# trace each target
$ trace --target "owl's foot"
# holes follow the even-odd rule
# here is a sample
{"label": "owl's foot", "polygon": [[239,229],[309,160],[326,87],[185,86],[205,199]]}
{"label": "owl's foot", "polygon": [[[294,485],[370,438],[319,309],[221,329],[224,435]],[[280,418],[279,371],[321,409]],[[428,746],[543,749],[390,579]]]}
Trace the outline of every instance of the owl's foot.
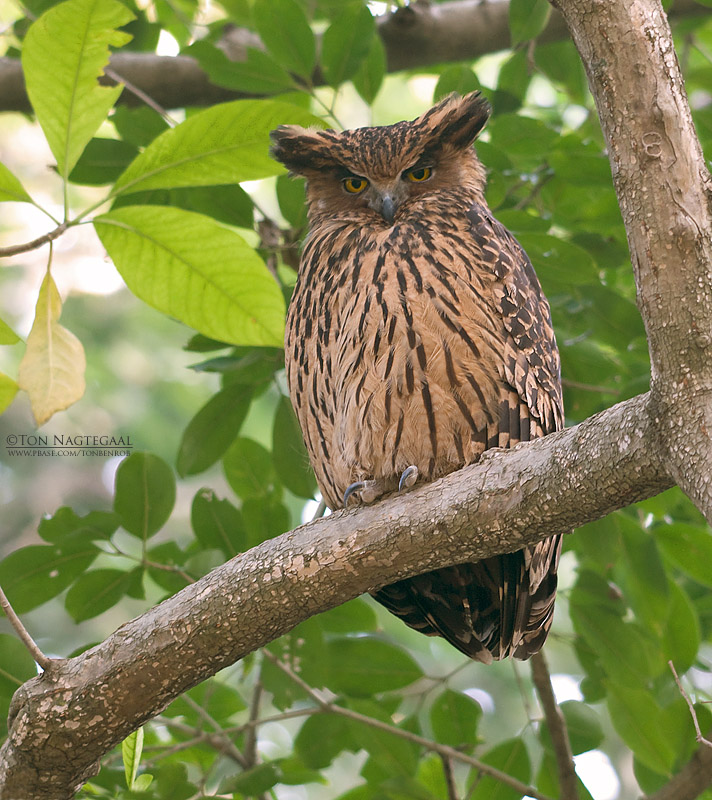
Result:
{"label": "owl's foot", "polygon": [[410,488],[416,483],[418,477],[419,471],[417,466],[411,465],[405,469],[401,475],[399,482],[398,489],[399,493],[405,489]]}
{"label": "owl's foot", "polygon": [[343,507],[347,506],[348,501],[352,495],[357,495],[361,503],[369,504],[378,498],[383,492],[382,482],[374,480],[365,480],[355,482],[348,486],[343,497]]}

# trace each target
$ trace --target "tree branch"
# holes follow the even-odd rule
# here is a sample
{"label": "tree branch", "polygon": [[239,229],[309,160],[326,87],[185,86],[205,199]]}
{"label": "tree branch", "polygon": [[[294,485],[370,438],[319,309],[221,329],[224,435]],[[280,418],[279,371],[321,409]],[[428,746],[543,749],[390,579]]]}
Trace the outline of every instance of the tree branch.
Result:
{"label": "tree branch", "polygon": [[96,773],[101,756],[188,689],[289,630],[304,619],[385,584],[432,569],[516,550],[658,493],[671,485],[655,449],[655,424],[648,412],[649,396],[645,394],[615,406],[577,426],[507,451],[490,451],[481,462],[414,491],[371,506],[319,519],[240,555],[116,631],[101,644],[23,685],[13,699],[9,719],[10,735],[0,751],[0,798],[6,800],[68,800],[80,784]]}
{"label": "tree branch", "polygon": [[[385,47],[389,72],[463,60],[473,60],[482,55],[510,47],[509,20],[509,3],[505,0],[458,0],[436,4],[422,3],[410,5],[378,18],[378,30]],[[203,106],[248,96],[213,85],[194,58],[186,56],[166,57],[148,53],[123,51],[112,55],[109,68],[135,89],[143,93],[164,109],[192,106]],[[0,58],[0,111],[30,111],[19,60],[10,58]],[[546,28],[539,38],[541,43],[566,38],[566,27],[558,13],[552,15]],[[702,15],[711,13],[693,0],[676,0],[670,13],[677,16]],[[247,34],[251,46],[260,45],[251,32],[238,29],[236,36],[240,41],[236,61],[244,50],[244,41]],[[121,104],[136,105],[138,101],[135,94],[126,89],[119,100]],[[315,80],[317,84],[323,80],[317,73]]]}
{"label": "tree branch", "polygon": [[638,304],[646,327],[652,367],[651,399],[655,412],[658,448],[674,479],[712,522],[712,483],[709,472],[712,455],[712,329],[712,213],[709,206],[712,184],[693,123],[668,23],[659,0],[603,2],[595,0],[551,0],[564,16],[585,65],[607,143],[614,182],[626,229],[638,290]]}
{"label": "tree branch", "polygon": [[553,746],[558,772],[560,792],[560,800],[579,800],[576,776],[572,752],[567,729],[563,714],[555,699],[548,667],[544,653],[541,651],[532,657],[531,662],[532,677],[547,723]]}
{"label": "tree branch", "polygon": [[664,786],[652,795],[648,796],[645,800],[694,800],[712,784],[712,749],[702,745],[696,752],[686,766]]}

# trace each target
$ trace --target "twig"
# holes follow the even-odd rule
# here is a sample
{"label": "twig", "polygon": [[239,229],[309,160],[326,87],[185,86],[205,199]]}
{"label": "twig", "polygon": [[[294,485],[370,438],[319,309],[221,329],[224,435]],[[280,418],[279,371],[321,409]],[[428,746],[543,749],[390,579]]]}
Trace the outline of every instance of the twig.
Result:
{"label": "twig", "polygon": [[[255,725],[251,725],[250,727],[246,728],[244,744],[244,753],[248,766],[254,766],[257,764],[257,753],[256,748],[257,738]],[[257,721],[259,714],[259,710],[263,687],[259,679],[258,679],[253,689],[251,699],[249,710],[249,722]]]}
{"label": "twig", "polygon": [[572,752],[564,717],[554,695],[549,670],[543,653],[540,652],[532,657],[531,662],[533,680],[542,706],[553,744],[558,771],[560,790],[560,800],[578,800],[577,780],[574,765]]}
{"label": "twig", "polygon": [[309,696],[318,706],[327,711],[380,730],[387,732],[418,745],[429,751],[473,766],[483,773],[521,793],[537,800],[552,800],[552,798],[537,791],[534,787],[528,786],[515,778],[471,756],[465,754],[452,747],[438,743],[408,731],[351,710],[324,699],[288,666],[264,648],[263,655],[279,668]]}
{"label": "twig", "polygon": [[127,91],[133,94],[160,115],[168,123],[173,127],[177,125],[177,123],[166,110],[141,89],[111,68],[106,67],[103,72],[118,84],[123,84]]}
{"label": "twig", "polygon": [[448,757],[440,753],[448,794],[448,800],[459,800],[456,786],[454,776],[452,760]]}
{"label": "twig", "polygon": [[214,728],[216,736],[225,743],[224,753],[225,752],[245,769],[250,768],[245,757],[224,732],[218,722],[203,708],[186,693],[182,699],[205,721]]}
{"label": "twig", "polygon": [[7,257],[29,252],[51,242],[63,234],[69,226],[69,223],[65,221],[55,229],[29,242],[12,246],[0,248],[0,257]]}
{"label": "twig", "polygon": [[579,389],[586,391],[604,394],[608,394],[616,396],[620,396],[620,390],[614,389],[609,387],[593,385],[565,378],[562,378],[562,383],[564,387]]}
{"label": "twig", "polygon": [[672,660],[668,660],[668,664],[673,674],[675,681],[680,692],[687,704],[692,718],[695,729],[697,742],[707,747],[712,748],[712,741],[711,741],[703,736],[699,724],[697,714],[691,699],[683,687],[679,678]]}
{"label": "twig", "polygon": [[15,612],[1,587],[0,588],[0,605],[18,636],[30,653],[35,662],[45,671],[51,670],[52,666],[60,661],[59,659],[51,659],[44,654],[32,638]]}

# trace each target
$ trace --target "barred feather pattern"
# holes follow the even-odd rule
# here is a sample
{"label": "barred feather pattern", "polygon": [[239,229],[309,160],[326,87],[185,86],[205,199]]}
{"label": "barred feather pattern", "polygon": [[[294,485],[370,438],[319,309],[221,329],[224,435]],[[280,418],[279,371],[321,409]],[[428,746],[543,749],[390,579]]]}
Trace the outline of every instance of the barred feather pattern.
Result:
{"label": "barred feather pattern", "polygon": [[[330,509],[340,508],[346,488],[355,481],[369,481],[378,497],[396,490],[401,473],[414,464],[421,481],[430,481],[477,461],[485,449],[528,441],[564,427],[559,358],[547,303],[530,261],[516,240],[492,215],[483,197],[484,171],[471,145],[489,114],[485,102],[475,94],[450,97],[414,121],[338,133],[286,127],[275,130],[273,154],[295,173],[307,176],[310,229],[303,250],[298,279],[288,313],[285,343],[288,387],[320,489]],[[442,636],[468,656],[486,663],[512,655],[524,659],[541,649],[552,623],[561,540],[558,536],[517,552],[429,572],[373,591],[373,596],[408,625],[424,634]],[[341,185],[345,175],[364,176],[374,191],[388,192],[397,199],[395,215],[388,220],[374,199],[347,197]],[[433,177],[419,185],[404,185],[410,169],[432,164]]]}

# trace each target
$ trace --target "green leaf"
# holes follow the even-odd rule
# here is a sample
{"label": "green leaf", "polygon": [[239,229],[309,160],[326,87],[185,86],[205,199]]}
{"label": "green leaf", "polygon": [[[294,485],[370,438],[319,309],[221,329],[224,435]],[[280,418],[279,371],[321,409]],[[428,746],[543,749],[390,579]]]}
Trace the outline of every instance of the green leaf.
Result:
{"label": "green leaf", "polygon": [[70,542],[64,547],[57,545],[33,545],[14,551],[0,563],[0,583],[13,607],[17,613],[24,613],[41,605],[59,594],[87,569],[100,552],[88,539],[84,538]]}
{"label": "green leaf", "polygon": [[440,75],[433,94],[433,100],[436,102],[454,92],[464,95],[470,92],[480,90],[481,86],[474,72],[469,66],[462,64],[449,66],[444,69]]}
{"label": "green leaf", "polygon": [[273,444],[272,455],[274,467],[278,477],[284,486],[296,495],[308,499],[313,498],[317,486],[298,422],[289,399],[282,395],[275,415],[273,431]]}
{"label": "green leaf", "polygon": [[8,324],[4,320],[0,319],[0,344],[5,345],[9,345],[14,344],[20,341],[20,338]]}
{"label": "green leaf", "polygon": [[[503,742],[490,750],[481,757],[484,762],[516,778],[524,783],[528,783],[531,777],[531,766],[529,756],[524,742],[520,739],[513,739]],[[477,784],[469,795],[470,800],[520,800],[521,794],[517,791],[503,784],[488,776],[484,776],[479,781],[479,773],[476,778]]]}
{"label": "green leaf", "polygon": [[86,185],[103,185],[113,183],[127,166],[137,156],[137,147],[120,140],[101,138],[92,138],[88,143],[84,151],[69,175],[69,182]]}
{"label": "green leaf", "polygon": [[[356,744],[371,756],[362,769],[361,774],[367,781],[381,785],[393,781],[402,784],[414,774],[417,768],[419,752],[418,746],[392,733],[374,728],[362,723],[355,723],[350,730]],[[351,699],[348,706],[364,716],[384,722],[396,728],[400,727],[410,729],[409,720],[400,725],[395,724],[390,712],[381,704],[369,699]]]}
{"label": "green leaf", "polygon": [[256,766],[244,771],[236,777],[230,779],[228,786],[230,792],[238,792],[244,795],[251,797],[265,793],[280,781],[281,773],[278,763],[272,762],[267,762]]}
{"label": "green leaf", "polygon": [[354,723],[349,723],[344,717],[334,714],[317,714],[307,718],[296,737],[294,741],[295,752],[306,766],[312,769],[323,769],[329,766],[336,757],[344,750],[355,751],[359,749],[359,745],[355,741],[351,731]]}
{"label": "green leaf", "polygon": [[[529,256],[540,278],[546,292],[560,291],[573,285],[598,282],[598,269],[591,255],[584,249],[573,243],[557,237],[542,233],[522,232],[517,238]],[[576,270],[571,269],[571,264],[576,264]]]}
{"label": "green leaf", "polygon": [[128,206],[154,205],[176,207],[205,215],[231,226],[252,229],[254,220],[253,202],[248,194],[237,184],[230,185],[185,187],[173,189],[158,189],[118,196],[112,205],[112,209]]}
{"label": "green leaf", "polygon": [[111,121],[123,141],[136,147],[146,147],[160,134],[169,128],[168,124],[159,113],[147,106],[141,106],[137,108],[130,108],[126,106],[118,106],[111,117]]}
{"label": "green leaf", "polygon": [[146,792],[152,784],[153,780],[153,775],[146,773],[144,773],[136,777],[133,786],[133,790],[136,792]]}
{"label": "green leaf", "polygon": [[177,698],[163,713],[170,718],[182,717],[191,724],[198,726],[201,722],[201,718],[195,711],[196,704],[220,724],[228,725],[236,715],[246,709],[246,705],[237,690],[219,680],[210,680],[202,683],[190,690],[187,694],[193,702],[189,703],[184,696]]}
{"label": "green leaf", "polygon": [[305,184],[304,179],[293,179],[284,175],[277,177],[276,185],[277,197],[281,213],[293,228],[300,229],[304,227],[307,221],[305,197]]}
{"label": "green leaf", "polygon": [[577,602],[572,598],[570,609],[571,617],[577,630],[597,654],[608,676],[618,684],[627,687],[639,687],[660,673],[664,667],[661,654],[650,639],[634,623],[624,622],[615,614],[602,606]]}
{"label": "green leaf", "polygon": [[655,539],[649,531],[642,529],[636,521],[624,514],[618,514],[615,519],[622,535],[623,549],[623,558],[620,564],[624,579],[626,596],[634,609],[638,617],[643,620],[655,630],[659,630],[668,615],[669,603],[668,578],[661,560]]}
{"label": "green leaf", "polygon": [[248,438],[238,438],[232,444],[223,458],[224,473],[228,482],[238,497],[263,496],[269,493],[274,486],[275,476],[271,455],[262,445]]}
{"label": "green leaf", "polygon": [[[148,566],[147,573],[155,583],[167,592],[173,594],[179,591],[192,581],[186,577],[183,568],[186,561],[186,554],[174,541],[169,541],[148,549],[145,557],[156,565],[161,565],[167,569],[156,566]],[[127,595],[142,599],[145,593],[143,584],[143,580],[133,583],[127,591]]]}
{"label": "green leaf", "polygon": [[100,86],[97,81],[109,59],[109,46],[120,47],[130,39],[130,35],[115,30],[135,17],[124,5],[114,0],[68,0],[46,11],[30,28],[23,44],[22,62],[28,96],[56,160],[60,174],[65,178],[69,175],[86,145],[104,120],[123,89],[121,85],[113,87]]}
{"label": "green leaf", "polygon": [[0,736],[5,736],[7,729],[6,725],[11,699],[16,691],[24,682],[37,675],[37,668],[35,663],[23,643],[17,638],[8,634],[0,633]]}
{"label": "green leaf", "polygon": [[0,414],[4,412],[11,404],[19,389],[18,383],[5,374],[0,371]]}
{"label": "green leaf", "polygon": [[560,135],[542,121],[512,113],[505,113],[494,117],[488,125],[492,144],[497,148],[507,154],[508,158],[520,169],[529,169],[538,167],[544,160],[549,152],[557,143]]}
{"label": "green leaf", "polygon": [[114,513],[97,511],[90,512],[83,517],[78,515],[70,507],[62,507],[51,517],[46,516],[39,522],[38,533],[45,542],[56,543],[64,546],[74,540],[108,540],[120,525],[120,519]]}
{"label": "green leaf", "polygon": [[197,413],[189,423],[183,434],[176,463],[178,473],[183,477],[203,472],[221,457],[236,437],[249,410],[252,399],[252,388],[239,384],[228,386],[214,395]]}
{"label": "green leaf", "polygon": [[97,218],[94,222],[102,242],[128,286],[139,298],[160,311],[178,319],[209,337],[234,344],[278,346],[282,344],[284,325],[284,299],[278,286],[255,251],[237,234],[205,216],[179,209],[157,206],[139,206],[117,209]]}
{"label": "green leaf", "polygon": [[375,20],[366,5],[356,4],[348,7],[338,16],[325,32],[322,39],[321,64],[326,80],[331,86],[336,87],[356,74],[362,62],[370,52],[371,44],[375,31]]}
{"label": "green leaf", "polygon": [[260,37],[274,59],[287,69],[309,80],[314,69],[316,58],[315,39],[301,5],[294,0],[256,0],[253,9],[253,19]]}
{"label": "green leaf", "polygon": [[115,485],[114,510],[121,518],[121,523],[125,530],[144,541],[158,532],[168,519],[175,503],[176,493],[175,475],[167,463],[152,453],[136,452],[121,462],[116,474]]}
{"label": "green leaf", "polygon": [[267,539],[280,535],[291,528],[289,511],[284,504],[272,497],[255,493],[242,500],[242,507],[243,517],[248,540],[248,546],[252,547]]}
{"label": "green leaf", "polygon": [[373,104],[385,77],[387,65],[385,49],[381,37],[377,35],[372,38],[369,52],[352,78],[355,89],[367,104]]}
{"label": "green leaf", "polygon": [[143,728],[139,728],[128,736],[122,743],[122,758],[124,767],[126,783],[129,790],[134,789],[135,782],[143,748],[144,733]]}
{"label": "green leaf", "polygon": [[550,13],[550,7],[547,0],[510,0],[509,11],[509,23],[512,42],[513,46],[536,37],[545,29]]}
{"label": "green leaf", "polygon": [[[31,198],[20,182],[4,164],[0,163],[0,202],[9,201],[32,202]],[[0,321],[0,327],[5,324]]]}
{"label": "green leaf", "polygon": [[[597,748],[604,741],[604,735],[599,717],[590,706],[580,701],[571,700],[560,703],[560,708],[564,716],[573,754],[577,755]],[[550,749],[553,749],[548,723],[541,726],[541,736],[543,744]]]}
{"label": "green leaf", "polygon": [[701,630],[697,612],[686,592],[672,580],[669,583],[669,599],[667,615],[662,632],[662,638],[665,659],[673,661],[679,674],[686,672],[695,662],[701,641]]}
{"label": "green leaf", "polygon": [[712,587],[712,536],[708,528],[681,522],[676,522],[671,524],[658,527],[653,530],[654,535],[666,557],[691,577],[706,586]]}
{"label": "green leaf", "polygon": [[242,516],[239,510],[226,499],[220,500],[211,489],[201,489],[194,497],[191,513],[191,524],[196,537],[204,548],[221,550],[227,558],[231,558],[246,548],[246,538]]}
{"label": "green leaf", "polygon": [[410,655],[404,650],[392,644],[370,637],[331,639],[326,647],[333,668],[329,685],[334,691],[357,697],[365,697],[401,688],[410,684],[422,677],[422,670]]}
{"label": "green leaf", "polygon": [[76,623],[95,617],[118,604],[129,592],[132,582],[137,578],[134,573],[116,569],[99,569],[86,572],[79,576],[68,591],[65,602],[65,607]]}
{"label": "green leaf", "polygon": [[662,724],[663,712],[652,697],[651,693],[639,688],[626,688],[610,685],[607,701],[608,708],[614,727],[625,743],[646,766],[658,773],[668,774],[673,764],[675,753],[668,732]]}
{"label": "green leaf", "polygon": [[430,711],[430,717],[434,736],[438,742],[458,748],[465,748],[472,747],[478,742],[477,727],[483,711],[478,703],[468,695],[447,689],[437,697]]}
{"label": "green leaf", "polygon": [[212,83],[232,90],[255,94],[274,94],[281,93],[293,88],[293,81],[288,72],[281,67],[270,55],[260,50],[247,47],[245,61],[234,61],[228,58],[222,50],[204,40],[200,40],[193,44],[183,52],[196,58],[207,73]]}
{"label": "green leaf", "polygon": [[9,697],[27,680],[37,675],[37,669],[34,661],[22,642],[17,638],[8,634],[0,633],[0,697]]}
{"label": "green leaf", "polygon": [[319,118],[296,106],[273,100],[239,100],[213,106],[188,117],[184,122],[158,136],[129,166],[116,183],[114,193],[142,191],[148,189],[227,184],[267,177],[282,173],[285,169],[269,156],[269,132],[280,124],[294,123],[299,125],[325,127]]}
{"label": "green leaf", "polygon": [[362,599],[356,598],[319,615],[319,619],[325,631],[342,634],[360,632],[375,631],[378,626],[377,617],[371,605]]}

